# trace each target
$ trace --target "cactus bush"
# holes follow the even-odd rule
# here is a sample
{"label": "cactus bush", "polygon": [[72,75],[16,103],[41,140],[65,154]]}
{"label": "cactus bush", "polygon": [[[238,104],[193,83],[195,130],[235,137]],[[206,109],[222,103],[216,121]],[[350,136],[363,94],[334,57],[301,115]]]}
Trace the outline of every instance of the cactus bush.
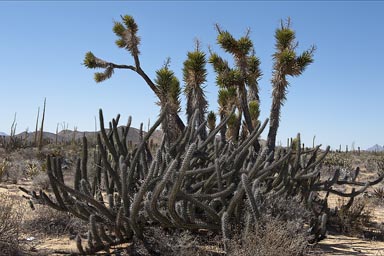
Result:
{"label": "cactus bush", "polygon": [[[206,140],[201,140],[196,124],[198,114],[197,110],[186,128],[178,138],[178,142],[169,147],[163,142],[157,150],[156,154],[152,155],[147,146],[150,136],[161,123],[166,114],[165,110],[149,132],[141,138],[141,144],[129,151],[126,136],[130,125],[123,127],[123,134],[116,133],[119,117],[110,122],[111,129],[107,132],[104,128],[102,111],[100,111],[100,121],[101,131],[98,135],[98,146],[99,150],[93,180],[89,178],[87,167],[88,155],[87,142],[84,137],[82,159],[78,161],[74,184],[65,184],[61,167],[61,158],[47,157],[47,170],[54,198],[42,191],[36,192],[26,191],[34,202],[45,204],[57,210],[67,212],[79,218],[89,222],[88,240],[86,247],[78,235],[78,246],[81,253],[92,254],[100,250],[109,250],[113,245],[140,240],[150,252],[156,253],[155,245],[147,243],[147,232],[149,227],[155,225],[169,229],[178,229],[196,231],[209,230],[215,233],[230,236],[233,225],[242,225],[244,214],[250,214],[251,218],[250,223],[257,223],[263,213],[260,209],[258,195],[272,195],[287,198],[299,196],[301,200],[313,213],[311,225],[312,240],[315,241],[325,235],[327,215],[331,213],[327,205],[327,198],[322,199],[318,196],[319,192],[331,193],[351,199],[364,192],[366,188],[382,180],[382,175],[375,181],[366,183],[340,180],[340,172],[336,171],[333,177],[327,180],[320,180],[321,162],[328,153],[329,147],[322,153],[319,146],[307,151],[302,151],[299,134],[297,138],[296,148],[278,148],[273,156],[265,147],[257,152],[252,146],[267,124],[267,120],[256,128],[247,138],[237,144],[230,143],[222,144],[215,136],[230,117],[222,121],[209,135]],[[361,188],[350,192],[343,192],[332,188],[335,184]]]}

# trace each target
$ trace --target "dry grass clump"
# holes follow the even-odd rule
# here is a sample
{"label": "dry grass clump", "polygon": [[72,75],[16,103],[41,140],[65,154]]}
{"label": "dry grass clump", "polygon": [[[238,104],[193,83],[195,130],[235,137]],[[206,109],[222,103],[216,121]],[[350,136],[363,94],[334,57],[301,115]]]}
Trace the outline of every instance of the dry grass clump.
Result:
{"label": "dry grass clump", "polygon": [[284,221],[274,217],[270,217],[261,223],[257,223],[248,233],[245,237],[235,237],[229,241],[229,255],[238,256],[252,256],[256,255],[271,256],[278,256],[282,255],[289,256],[304,255],[307,250],[308,244],[308,237],[302,227],[299,227],[295,221]]}
{"label": "dry grass clump", "polygon": [[66,234],[70,234],[74,235],[78,233],[86,224],[82,223],[79,219],[73,217],[69,214],[65,212],[61,212],[53,209],[47,206],[39,205],[35,205],[35,210],[31,213],[34,215],[30,218],[25,220],[23,225],[24,231],[31,233],[42,234],[50,236],[56,236]]}
{"label": "dry grass clump", "polygon": [[22,212],[20,207],[16,200],[12,199],[8,194],[0,194],[0,255],[22,255],[19,246],[20,219],[22,218]]}
{"label": "dry grass clump", "polygon": [[310,212],[306,209],[301,201],[299,197],[290,197],[286,198],[272,194],[265,195],[259,194],[257,198],[259,209],[261,214],[260,218],[254,221],[251,215],[244,216],[244,227],[239,227],[237,232],[231,237],[230,236],[226,246],[228,249],[228,255],[238,255],[242,256],[261,255],[265,256],[292,255],[304,255],[307,251],[310,238],[310,234],[306,225],[310,220],[312,216]]}
{"label": "dry grass clump", "polygon": [[41,172],[37,174],[32,178],[32,184],[35,188],[44,190],[48,190],[50,186],[50,183],[49,178],[46,172]]}
{"label": "dry grass clump", "polygon": [[7,175],[10,165],[10,163],[7,158],[4,158],[0,163],[0,182],[2,181],[3,177]]}
{"label": "dry grass clump", "polygon": [[329,219],[329,225],[337,227],[339,231],[348,234],[357,234],[362,232],[365,228],[371,221],[372,217],[372,210],[369,205],[368,201],[361,197],[355,199],[351,206],[349,208],[345,207],[346,203],[344,199],[338,199],[337,205],[336,214]]}
{"label": "dry grass clump", "polygon": [[[148,239],[147,241],[151,246],[159,255],[178,256],[202,256],[219,255],[222,253],[219,248],[219,244],[221,243],[221,238],[212,234],[211,232],[195,232],[178,230],[172,229],[166,230],[159,227],[152,227],[148,229]],[[135,241],[135,250],[142,255],[148,255],[148,251],[143,246],[142,241]]]}

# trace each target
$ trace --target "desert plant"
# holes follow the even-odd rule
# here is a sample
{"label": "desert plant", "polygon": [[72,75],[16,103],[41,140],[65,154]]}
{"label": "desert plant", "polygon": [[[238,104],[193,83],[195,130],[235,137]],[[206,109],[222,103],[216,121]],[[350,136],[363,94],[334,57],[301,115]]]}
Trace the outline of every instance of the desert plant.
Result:
{"label": "desert plant", "polygon": [[38,149],[40,152],[43,146],[43,141],[44,125],[45,116],[46,102],[46,97],[44,100],[44,105],[43,110],[41,123],[39,135],[38,148]]}
{"label": "desert plant", "polygon": [[275,34],[276,44],[275,43],[276,51],[273,56],[274,63],[273,68],[273,76],[272,80],[273,92],[272,104],[270,114],[270,126],[267,139],[267,143],[269,151],[274,151],[277,132],[279,126],[280,114],[280,110],[286,98],[287,90],[289,83],[287,79],[288,76],[298,76],[302,74],[308,65],[310,65],[313,61],[313,55],[315,50],[314,46],[297,56],[296,49],[298,44],[295,40],[295,32],[290,27],[290,19],[288,19],[286,23],[281,22],[281,27],[276,30]]}
{"label": "desert plant", "polygon": [[301,226],[293,221],[283,221],[278,218],[270,217],[264,221],[265,225],[257,223],[255,225],[248,233],[245,237],[241,236],[235,237],[230,241],[229,245],[230,247],[228,255],[250,256],[257,255],[273,256],[282,255],[292,256],[300,255],[304,255],[307,250],[307,242],[308,238],[306,233]]}
{"label": "desert plant", "polygon": [[216,125],[216,116],[214,112],[212,111],[210,111],[207,116],[207,121],[209,132],[211,132],[215,129]]}
{"label": "desert plant", "polygon": [[[162,98],[162,93],[153,81],[149,77],[142,68],[141,65],[139,56],[140,52],[139,48],[140,44],[140,39],[138,35],[138,26],[132,16],[126,15],[122,17],[122,22],[115,22],[113,29],[114,32],[118,38],[116,41],[116,45],[120,48],[124,48],[130,53],[134,60],[134,65],[121,65],[110,62],[105,61],[97,57],[91,52],[87,52],[85,56],[84,63],[85,67],[93,69],[98,68],[104,68],[104,73],[97,72],[94,77],[96,82],[101,82],[112,77],[115,69],[127,69],[136,72],[147,84],[159,99],[161,102]],[[184,124],[178,115],[175,116],[177,128],[180,130],[184,130]]]}
{"label": "desert plant", "polygon": [[35,233],[37,231],[46,235],[52,235],[54,236],[68,234],[74,235],[83,229],[86,230],[87,223],[80,220],[76,218],[65,212],[58,211],[54,209],[47,206],[41,205],[37,205],[36,207],[27,220],[24,221],[22,227],[26,231]]}
{"label": "desert plant", "polygon": [[[206,63],[206,58],[205,53],[201,51],[199,42],[196,40],[196,47],[194,51],[187,54],[188,58],[184,63],[183,74],[183,79],[185,84],[184,91],[187,98],[186,108],[187,120],[188,121],[192,118],[195,111],[195,109],[199,109],[199,115],[197,121],[198,126],[202,125],[206,121],[205,115],[207,111],[208,104],[207,100],[205,96],[203,85],[206,81],[207,71],[205,67]],[[201,129],[200,134],[201,138],[205,139],[207,135],[206,129]]]}
{"label": "desert plant", "polygon": [[335,212],[330,216],[328,221],[330,226],[338,228],[341,232],[350,234],[353,233],[357,233],[365,228],[370,223],[372,216],[372,212],[368,203],[363,197],[359,197],[355,200],[350,200],[347,202],[343,199],[339,199],[337,202],[337,206]]}
{"label": "desert plant", "polygon": [[13,199],[7,194],[0,193],[0,254],[5,255],[20,255],[19,241],[20,221],[22,217],[22,212],[19,207],[19,205],[16,200]]}
{"label": "desert plant", "polygon": [[156,71],[156,78],[154,81],[158,90],[159,94],[159,102],[156,103],[161,107],[162,112],[164,110],[168,111],[166,115],[162,122],[162,127],[163,131],[166,135],[166,140],[170,143],[174,143],[181,132],[177,125],[177,117],[180,110],[180,95],[181,91],[178,79],[176,77],[173,72],[169,68],[169,63],[166,63],[163,68]]}
{"label": "desert plant", "polygon": [[[218,33],[217,42],[225,52],[229,53],[234,57],[235,67],[231,68],[226,60],[225,60],[216,53],[211,52],[209,61],[213,66],[216,73],[216,82],[220,87],[222,89],[235,89],[237,93],[236,103],[239,108],[239,117],[236,126],[237,134],[235,134],[235,140],[237,140],[241,124],[242,116],[244,116],[246,126],[249,132],[253,131],[252,119],[249,110],[248,101],[259,101],[258,90],[258,81],[262,75],[260,69],[259,70],[260,60],[255,55],[252,42],[249,36],[249,30],[244,36],[237,40],[227,31],[223,31],[217,24],[216,27]],[[246,91],[248,87],[249,92]]]}
{"label": "desert plant", "polygon": [[10,163],[7,158],[4,158],[0,163],[0,181],[2,181],[3,176],[7,175],[8,174],[8,170],[10,166]]}
{"label": "desert plant", "polygon": [[42,170],[41,169],[40,163],[36,160],[29,160],[25,162],[25,173],[27,177],[32,178],[39,174]]}

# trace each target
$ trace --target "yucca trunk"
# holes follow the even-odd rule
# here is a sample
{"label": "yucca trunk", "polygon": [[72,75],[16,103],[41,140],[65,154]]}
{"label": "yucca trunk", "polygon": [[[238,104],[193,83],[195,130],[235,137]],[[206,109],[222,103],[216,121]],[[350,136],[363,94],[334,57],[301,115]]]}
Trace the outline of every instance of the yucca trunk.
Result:
{"label": "yucca trunk", "polygon": [[[207,100],[205,98],[204,93],[201,87],[199,86],[195,86],[189,93],[187,98],[187,110],[186,108],[187,118],[188,122],[189,122],[193,115],[196,109],[198,109],[199,110],[197,118],[197,126],[199,126],[203,123],[205,122],[205,115],[208,104]],[[207,135],[207,133],[206,129],[202,129],[199,134],[202,139],[206,139]]]}
{"label": "yucca trunk", "polygon": [[252,119],[251,118],[249,111],[247,98],[246,91],[246,90],[243,85],[239,89],[240,100],[240,104],[247,127],[250,133],[253,131]]}
{"label": "yucca trunk", "polygon": [[177,124],[178,120],[178,116],[177,112],[170,110],[170,108],[166,108],[166,106],[162,106],[160,112],[166,111],[167,113],[161,124],[162,131],[163,131],[165,135],[166,141],[169,145],[172,145],[177,139],[181,132],[180,128]]}
{"label": "yucca trunk", "polygon": [[[224,145],[226,142],[226,136],[227,126],[225,125],[221,128],[220,133],[221,141]],[[220,118],[221,120],[219,121],[223,121],[226,117],[227,116],[223,113],[220,114]]]}
{"label": "yucca trunk", "polygon": [[275,74],[272,80],[273,88],[273,98],[272,105],[270,113],[270,126],[267,139],[267,145],[269,152],[273,152],[275,148],[276,142],[277,131],[279,127],[280,115],[281,107],[285,98],[286,92],[286,88],[288,85],[285,75],[279,73]]}

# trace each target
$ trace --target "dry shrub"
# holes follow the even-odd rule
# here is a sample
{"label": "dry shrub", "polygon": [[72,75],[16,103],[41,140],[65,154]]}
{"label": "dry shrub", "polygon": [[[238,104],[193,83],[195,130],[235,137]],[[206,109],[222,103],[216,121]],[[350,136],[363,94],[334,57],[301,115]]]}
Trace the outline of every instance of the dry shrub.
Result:
{"label": "dry shrub", "polygon": [[[161,255],[176,256],[202,256],[221,255],[217,252],[219,248],[218,245],[221,241],[221,238],[208,231],[204,232],[197,232],[185,231],[174,229],[164,229],[160,227],[153,226],[146,230],[147,234],[146,241],[151,247],[153,249]],[[141,255],[150,255],[143,245],[141,241],[135,241],[135,251]]]}
{"label": "dry shrub", "polygon": [[372,210],[367,201],[364,198],[360,197],[355,199],[350,208],[343,207],[347,204],[345,199],[339,199],[337,203],[337,207],[336,212],[329,220],[329,224],[338,227],[341,232],[351,234],[361,233],[364,229],[370,222],[372,218]]}
{"label": "dry shrub", "polygon": [[10,168],[10,163],[7,158],[4,158],[0,163],[0,183],[2,180],[3,176],[5,176],[8,172],[9,166]]}
{"label": "dry shrub", "polygon": [[80,220],[71,216],[71,215],[65,212],[58,211],[47,206],[41,205],[35,205],[35,210],[31,213],[33,214],[32,218],[24,221],[23,229],[31,233],[39,233],[47,235],[51,235],[55,236],[69,233],[73,235],[77,233],[81,228],[87,225]]}
{"label": "dry shrub", "polygon": [[22,217],[22,213],[21,209],[20,204],[18,204],[16,200],[12,199],[8,194],[0,194],[0,255],[21,255],[19,247],[19,242],[20,220]]}
{"label": "dry shrub", "polygon": [[37,189],[48,190],[50,186],[50,181],[48,176],[47,173],[43,172],[40,172],[32,178],[32,182],[33,186],[37,188]]}
{"label": "dry shrub", "polygon": [[382,201],[384,198],[384,187],[378,187],[374,188],[372,192],[372,196],[377,199],[379,199],[379,201]]}
{"label": "dry shrub", "polygon": [[229,243],[229,255],[238,256],[252,256],[256,255],[271,256],[278,256],[283,255],[287,256],[296,255],[304,255],[307,250],[308,243],[307,241],[308,237],[302,227],[299,227],[295,221],[283,221],[277,218],[271,217],[264,219],[264,224],[258,223],[250,230],[246,236],[235,236]]}

